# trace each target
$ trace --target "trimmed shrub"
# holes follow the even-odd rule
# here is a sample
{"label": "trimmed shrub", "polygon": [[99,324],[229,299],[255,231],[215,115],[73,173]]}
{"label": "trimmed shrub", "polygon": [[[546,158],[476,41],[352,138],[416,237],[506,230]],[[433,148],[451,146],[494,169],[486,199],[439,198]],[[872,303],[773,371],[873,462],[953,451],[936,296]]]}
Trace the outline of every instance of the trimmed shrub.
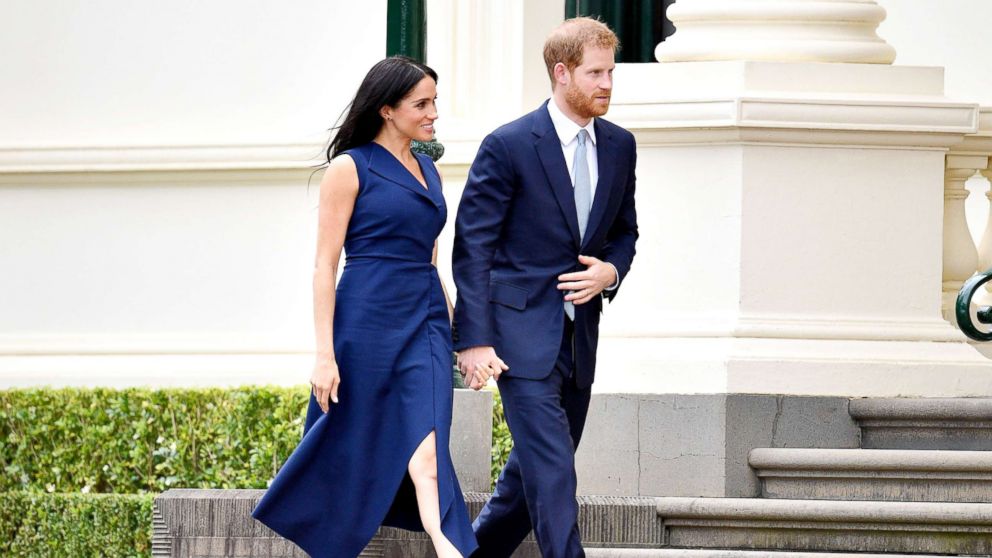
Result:
{"label": "trimmed shrub", "polygon": [[47,494],[20,492],[0,493],[0,556],[14,556],[24,558],[36,558],[98,556],[115,557],[148,557],[151,551],[151,524],[153,495],[109,494]]}
{"label": "trimmed shrub", "polygon": [[[205,488],[264,488],[300,440],[309,393],[307,387],[244,387],[240,388],[159,389],[132,388],[126,389],[22,389],[0,390],[0,491],[123,493],[161,492],[172,487]],[[492,477],[494,481],[505,462],[512,444],[497,391],[493,419]]]}
{"label": "trimmed shrub", "polygon": [[494,403],[492,429],[492,444],[491,479],[494,487],[499,475],[508,458],[510,452],[513,446],[513,441],[503,413],[503,409],[500,396],[498,391],[494,390]]}
{"label": "trimmed shrub", "polygon": [[171,487],[210,488],[264,488],[300,439],[308,395],[307,388],[247,387],[243,388],[171,389],[20,389],[0,391],[0,491],[127,493],[161,492]]}

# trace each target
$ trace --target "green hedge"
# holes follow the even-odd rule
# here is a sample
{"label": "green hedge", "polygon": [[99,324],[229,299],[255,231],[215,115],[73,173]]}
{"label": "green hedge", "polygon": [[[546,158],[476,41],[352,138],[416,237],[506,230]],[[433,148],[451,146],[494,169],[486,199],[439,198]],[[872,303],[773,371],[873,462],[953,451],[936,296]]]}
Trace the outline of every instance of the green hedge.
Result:
{"label": "green hedge", "polygon": [[492,447],[491,478],[494,485],[506,461],[513,446],[512,438],[504,416],[503,409],[499,393],[494,390],[493,428],[492,433],[493,438]]}
{"label": "green hedge", "polygon": [[20,490],[56,492],[128,493],[161,492],[171,487],[212,488],[263,488],[299,441],[308,397],[306,388],[249,387],[232,389],[33,389],[0,391],[0,491]]}
{"label": "green hedge", "polygon": [[47,494],[16,492],[0,493],[0,556],[31,558],[74,557],[146,557],[150,555],[152,505],[153,495],[109,494]]}
{"label": "green hedge", "polygon": [[[307,388],[246,387],[194,389],[17,389],[0,391],[0,491],[10,491],[118,493],[161,492],[172,487],[207,488],[264,488],[300,440],[308,395]],[[511,446],[497,393],[493,424],[493,479],[499,473]]]}
{"label": "green hedge", "polygon": [[[195,389],[24,389],[0,390],[0,556],[42,557],[59,556],[150,556],[151,507],[154,494],[172,487],[222,488],[264,488],[300,439],[308,397],[307,388],[248,387]],[[495,481],[513,444],[504,419],[499,396],[496,392],[493,422],[492,477]]]}

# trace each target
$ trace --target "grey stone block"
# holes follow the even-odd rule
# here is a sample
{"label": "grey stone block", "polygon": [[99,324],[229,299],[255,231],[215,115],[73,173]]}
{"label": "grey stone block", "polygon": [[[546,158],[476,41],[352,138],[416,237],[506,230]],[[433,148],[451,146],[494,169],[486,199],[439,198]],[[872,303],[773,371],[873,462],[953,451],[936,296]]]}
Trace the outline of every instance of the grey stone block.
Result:
{"label": "grey stone block", "polygon": [[778,550],[802,550],[828,552],[887,552],[949,554],[989,554],[992,550],[992,504],[815,501],[720,498],[659,498],[658,512],[663,521],[667,546],[683,548],[716,548]]}
{"label": "grey stone block", "polygon": [[850,400],[850,413],[862,428],[862,447],[873,449],[976,450],[987,451],[992,450],[992,398],[874,398]]}
{"label": "grey stone block", "polygon": [[[607,497],[597,496],[582,496],[578,498],[579,512],[578,525],[583,546],[594,547],[657,548],[662,544],[661,524],[658,520],[655,500],[650,498]],[[542,558],[532,532],[513,555],[513,558]]]}
{"label": "grey stone block", "polygon": [[762,481],[762,496],[769,498],[922,502],[992,502],[992,452],[929,450],[891,450],[759,448],[751,452],[750,463]]}
{"label": "grey stone block", "polygon": [[580,493],[629,496],[757,496],[761,486],[747,462],[748,453],[755,447],[826,447],[855,448],[859,446],[859,429],[848,413],[848,398],[823,397],[703,394],[687,395],[630,394],[595,394],[592,400],[587,426],[576,459]]}
{"label": "grey stone block", "polygon": [[611,495],[620,496],[637,495],[640,471],[638,445],[639,435],[638,398],[626,395],[597,395],[592,398],[582,439],[591,443],[580,442],[576,455],[576,467],[578,478],[578,493],[584,495]]}
{"label": "grey stone block", "polygon": [[857,448],[860,442],[860,431],[848,412],[848,399],[835,397],[764,396],[731,395],[727,397],[726,448],[727,458],[725,496],[732,497],[758,496],[761,485],[748,464],[748,455],[751,450],[758,447],[829,448]]}
{"label": "grey stone block", "polygon": [[491,466],[493,393],[487,390],[455,389],[454,393],[453,406],[453,417],[449,447],[454,467],[462,490],[466,492],[488,492],[491,488],[490,470]]}
{"label": "grey stone block", "polygon": [[725,451],[725,429],[726,395],[668,395],[664,396],[642,396],[640,400],[639,418],[640,446],[640,479],[638,495],[651,496],[668,494],[718,496],[724,495]]}
{"label": "grey stone block", "polygon": [[[174,489],[156,497],[153,515],[154,558],[307,558],[305,553],[252,518],[250,512],[265,491],[259,490],[206,490]],[[579,497],[579,533],[587,544],[600,547],[619,546],[642,548],[661,547],[662,533],[654,498]],[[382,527],[361,555],[365,557],[414,558],[434,558],[432,546],[426,534]],[[489,494],[466,493],[465,497],[471,518],[477,516]],[[538,557],[539,553],[531,534],[515,556]]]}

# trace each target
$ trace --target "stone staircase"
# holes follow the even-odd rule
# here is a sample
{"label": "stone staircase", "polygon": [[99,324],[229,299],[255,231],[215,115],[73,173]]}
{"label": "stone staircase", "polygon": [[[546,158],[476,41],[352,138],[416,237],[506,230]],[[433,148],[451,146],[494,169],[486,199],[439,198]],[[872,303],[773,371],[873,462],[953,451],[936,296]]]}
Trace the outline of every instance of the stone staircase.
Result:
{"label": "stone staircase", "polygon": [[657,502],[665,549],[651,554],[597,550],[594,556],[669,556],[675,548],[693,553],[678,556],[777,556],[816,556],[810,552],[845,553],[887,553],[949,555],[991,555],[992,549],[992,399],[852,399],[849,411],[862,429],[862,449],[822,449],[756,448],[749,453],[749,463],[760,480],[760,498],[659,498]]}
{"label": "stone staircase", "polygon": [[[860,449],[753,448],[747,461],[759,482],[756,498],[723,498],[579,496],[581,533],[589,558],[890,558],[903,556],[992,555],[992,399],[867,399],[850,401],[849,411],[862,431]],[[262,490],[171,490],[156,499],[153,557],[304,557],[303,553],[250,518],[250,512]],[[433,557],[430,543],[423,534],[383,528],[362,555],[369,557]],[[540,554],[531,536],[515,554],[513,558],[538,558]],[[476,514],[488,496],[484,493],[466,493],[470,513]]]}

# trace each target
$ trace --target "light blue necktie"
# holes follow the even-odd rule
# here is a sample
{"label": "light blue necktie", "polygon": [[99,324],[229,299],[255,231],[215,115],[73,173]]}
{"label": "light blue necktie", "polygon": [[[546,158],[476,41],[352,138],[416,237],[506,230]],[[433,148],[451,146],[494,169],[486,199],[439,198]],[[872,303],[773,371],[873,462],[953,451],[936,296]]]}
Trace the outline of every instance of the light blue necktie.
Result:
{"label": "light blue necktie", "polygon": [[578,145],[573,160],[574,188],[574,197],[577,213],[580,239],[584,239],[584,235],[586,230],[592,202],[591,182],[587,157],[586,143],[588,136],[587,130],[581,129],[577,136]]}
{"label": "light blue necktie", "polygon": [[[578,225],[580,236],[580,240],[584,238],[588,222],[592,201],[591,183],[586,150],[586,143],[588,136],[587,130],[581,129],[577,136],[578,144],[573,158],[574,192],[574,197],[577,214]],[[569,318],[574,321],[574,304],[566,300],[564,309]]]}

